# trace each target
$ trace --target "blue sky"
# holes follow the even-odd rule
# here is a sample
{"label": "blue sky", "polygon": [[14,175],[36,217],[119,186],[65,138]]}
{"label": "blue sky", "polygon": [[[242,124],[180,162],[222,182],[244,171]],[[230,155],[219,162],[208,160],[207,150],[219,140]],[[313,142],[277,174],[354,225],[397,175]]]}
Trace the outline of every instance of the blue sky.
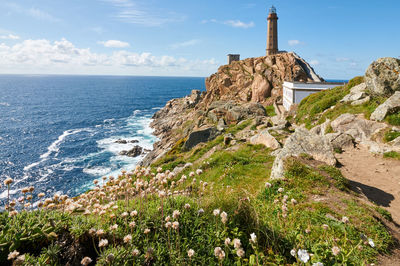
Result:
{"label": "blue sky", "polygon": [[369,64],[378,57],[400,57],[400,0],[375,1],[345,0],[277,0],[273,1],[243,0],[203,0],[199,1],[189,0],[141,0],[0,0],[0,73],[45,74],[92,74],[137,75],[198,76],[207,76],[217,70],[219,66],[226,63],[226,53],[240,53],[242,58],[261,56],[265,54],[267,10],[272,4],[276,6],[279,18],[278,25],[280,50],[294,51],[311,63],[316,71],[325,78],[347,79],[364,73]]}

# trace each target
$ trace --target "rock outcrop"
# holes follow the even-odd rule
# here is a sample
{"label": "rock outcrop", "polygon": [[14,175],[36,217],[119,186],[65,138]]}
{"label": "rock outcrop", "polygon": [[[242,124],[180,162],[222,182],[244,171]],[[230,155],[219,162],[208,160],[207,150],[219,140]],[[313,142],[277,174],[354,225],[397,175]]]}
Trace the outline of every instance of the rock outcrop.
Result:
{"label": "rock outcrop", "polygon": [[359,105],[369,101],[370,100],[370,96],[367,94],[366,89],[367,88],[366,83],[362,83],[358,85],[353,87],[350,91],[350,93],[345,96],[340,102],[342,102],[346,103],[351,102],[352,105]]}
{"label": "rock outcrop", "polygon": [[127,156],[132,157],[136,157],[142,154],[143,152],[143,148],[137,145],[136,144],[133,148],[127,151],[122,151],[118,154]]}
{"label": "rock outcrop", "polygon": [[365,81],[368,88],[371,93],[377,95],[391,95],[396,91],[400,91],[400,60],[395,58],[388,57],[384,58],[381,58],[373,62],[368,68],[365,74]]}
{"label": "rock outcrop", "polygon": [[336,159],[334,156],[334,152],[333,148],[331,144],[327,138],[323,136],[315,134],[303,128],[297,128],[293,134],[286,140],[285,144],[281,150],[277,153],[271,172],[271,178],[275,179],[284,178],[284,162],[286,158],[293,156],[298,156],[302,154],[307,154],[313,157],[313,159],[324,162],[329,165],[336,165]]}
{"label": "rock outcrop", "polygon": [[270,134],[268,129],[267,129],[265,130],[264,130],[254,136],[250,138],[250,143],[253,144],[262,144],[267,147],[273,149],[271,150],[275,150],[281,147],[280,143]]}
{"label": "rock outcrop", "polygon": [[400,91],[396,91],[393,95],[382,104],[376,108],[374,112],[371,115],[370,119],[373,120],[377,121],[381,121],[385,118],[387,114],[394,113],[400,111]]}
{"label": "rock outcrop", "polygon": [[197,145],[197,144],[210,141],[220,134],[220,132],[214,127],[210,127],[202,130],[194,131],[193,132],[189,134],[189,136],[187,140],[184,144],[184,148],[185,150],[189,150]]}
{"label": "rock outcrop", "polygon": [[234,62],[229,65],[225,65],[220,67],[217,72],[206,79],[206,85],[207,93],[204,99],[204,105],[208,105],[218,100],[233,100],[237,102],[256,102],[263,103],[268,101],[270,97],[274,98],[278,96],[282,95],[282,84],[284,80],[289,81],[322,81],[322,79],[316,74],[309,64],[294,53],[280,53],[280,54],[254,58],[250,58],[243,60]]}

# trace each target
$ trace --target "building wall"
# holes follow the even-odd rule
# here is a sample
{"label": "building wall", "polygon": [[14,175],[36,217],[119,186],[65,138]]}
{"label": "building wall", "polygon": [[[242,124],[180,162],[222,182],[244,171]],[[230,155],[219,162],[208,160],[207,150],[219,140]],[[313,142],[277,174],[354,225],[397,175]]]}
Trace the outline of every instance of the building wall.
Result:
{"label": "building wall", "polygon": [[276,13],[270,13],[268,17],[268,25],[267,44],[267,55],[271,55],[279,53],[278,52],[278,35],[277,22],[278,18]]}

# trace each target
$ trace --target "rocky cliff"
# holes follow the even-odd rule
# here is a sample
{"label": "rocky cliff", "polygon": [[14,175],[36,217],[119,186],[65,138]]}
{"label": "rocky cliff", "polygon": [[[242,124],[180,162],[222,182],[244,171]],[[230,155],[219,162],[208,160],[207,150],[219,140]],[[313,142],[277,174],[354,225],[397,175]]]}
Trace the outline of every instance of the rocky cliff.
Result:
{"label": "rocky cliff", "polygon": [[[144,159],[143,164],[147,165],[167,152],[179,141],[186,141],[185,138],[189,138],[191,133],[201,131],[195,135],[206,139],[213,138],[228,125],[237,123],[250,117],[259,117],[259,120],[266,116],[264,106],[271,105],[282,93],[282,81],[301,81],[305,82],[318,81],[323,81],[306,61],[294,53],[280,53],[280,54],[247,59],[234,62],[220,67],[217,72],[206,79],[206,92],[193,91],[191,95],[183,98],[171,100],[153,116],[153,121],[151,125],[154,129],[154,134],[161,140],[154,144],[154,150]],[[191,146],[194,137],[191,137]]]}

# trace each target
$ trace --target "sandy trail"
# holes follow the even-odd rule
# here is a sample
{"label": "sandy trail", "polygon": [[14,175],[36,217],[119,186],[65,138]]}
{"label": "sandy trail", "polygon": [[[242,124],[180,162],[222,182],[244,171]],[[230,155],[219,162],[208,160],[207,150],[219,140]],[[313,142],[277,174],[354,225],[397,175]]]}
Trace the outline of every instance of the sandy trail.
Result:
{"label": "sandy trail", "polygon": [[337,154],[336,157],[343,166],[341,168],[342,174],[351,181],[351,186],[363,194],[370,200],[389,211],[392,215],[394,221],[398,224],[400,224],[400,161],[392,159],[385,159],[381,156],[372,154],[364,146],[357,146],[356,148],[347,150],[341,154]]}

